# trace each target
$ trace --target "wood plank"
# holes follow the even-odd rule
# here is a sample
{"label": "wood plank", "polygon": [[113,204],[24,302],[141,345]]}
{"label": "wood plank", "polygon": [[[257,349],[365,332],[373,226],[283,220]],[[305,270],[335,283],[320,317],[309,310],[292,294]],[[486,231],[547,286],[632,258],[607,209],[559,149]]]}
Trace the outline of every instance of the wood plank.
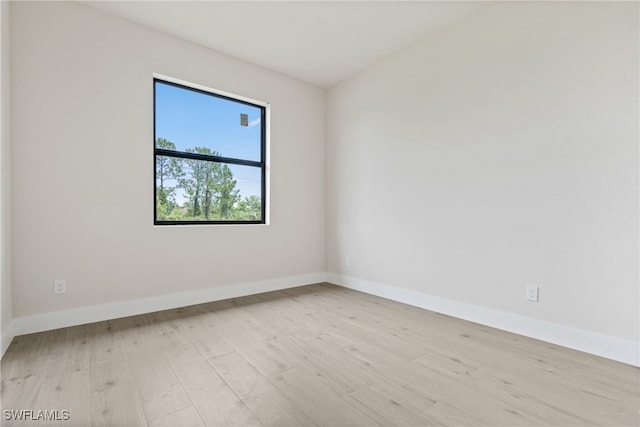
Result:
{"label": "wood plank", "polygon": [[313,426],[317,424],[277,389],[249,363],[237,353],[233,352],[210,359],[207,361],[249,408],[264,426]]}
{"label": "wood plank", "polygon": [[143,408],[143,404],[137,389],[133,382],[118,383],[110,387],[97,391],[90,392],[90,414],[91,422],[89,425],[97,427],[130,426],[148,426]]}
{"label": "wood plank", "polygon": [[[22,369],[27,364],[22,364],[16,361],[6,364],[3,357],[3,368],[1,372],[2,378],[0,393],[0,409],[9,411],[27,409],[36,409],[36,405],[44,379],[45,373],[40,371],[34,375],[30,372],[36,372],[28,368]],[[1,425],[14,426],[12,425],[21,426],[32,424],[18,421],[3,421]],[[35,359],[32,356],[31,360]]]}
{"label": "wood plank", "polygon": [[251,329],[255,328],[259,326],[259,322],[245,316],[239,311],[225,313],[221,321],[217,322],[213,327],[217,335],[221,337],[228,346],[243,357],[259,371],[266,376],[291,368],[292,366],[288,360],[288,355],[281,349],[272,343],[268,343],[262,340],[255,333],[250,333]]}
{"label": "wood plank", "polygon": [[170,414],[149,424],[149,427],[174,427],[178,426],[183,427],[206,427],[197,410],[192,406],[191,406]]}
{"label": "wood plank", "polygon": [[385,426],[387,421],[350,404],[336,394],[314,375],[300,368],[293,368],[269,377],[270,382],[317,424],[323,426]]}
{"label": "wood plank", "polygon": [[90,368],[90,379],[89,383],[90,395],[90,407],[91,425],[106,426],[133,425],[146,425],[146,420],[141,401],[128,360],[123,357],[98,364],[93,364]]}
{"label": "wood plank", "polygon": [[[296,360],[291,363],[298,368],[303,369],[319,378],[329,388],[337,395],[342,397],[351,393],[360,388],[367,387],[370,385],[364,376],[359,375],[359,371],[352,369],[351,365],[345,363],[341,360],[334,358],[331,354],[324,351],[319,351],[317,346],[312,345],[317,342],[316,337],[308,337],[302,332],[293,335],[279,338],[280,344],[291,354],[296,356]],[[309,346],[309,342],[314,343]]]}
{"label": "wood plank", "polygon": [[114,330],[113,321],[104,321],[93,323],[88,325],[88,337],[90,349],[90,363],[102,363],[108,361],[117,356],[116,355],[119,351],[119,346],[115,338],[113,331]]}
{"label": "wood plank", "polygon": [[259,422],[247,407],[220,377],[216,371],[207,362],[192,344],[187,344],[167,351],[166,356],[172,368],[197,411],[206,425],[213,426],[261,426]]}
{"label": "wood plank", "polygon": [[[41,336],[24,336],[14,342],[20,342],[20,346],[13,347],[13,342],[2,359],[0,371],[1,378],[0,385],[0,406],[2,410],[34,409],[43,383],[47,374],[47,368],[49,361],[48,352],[41,354],[26,342],[32,338],[39,340]],[[22,357],[23,350],[29,357]]]}
{"label": "wood plank", "polygon": [[37,399],[35,403],[31,408],[38,410],[45,410],[54,411],[56,414],[54,419],[59,419],[63,416],[61,411],[68,411],[69,420],[64,422],[64,418],[60,421],[51,422],[51,424],[61,424],[83,426],[87,426],[91,424],[90,417],[89,378],[89,369],[73,370],[73,372],[63,372],[44,381]]}
{"label": "wood plank", "polygon": [[364,387],[342,397],[353,406],[364,412],[371,414],[375,414],[375,418],[382,421],[382,424],[388,425],[409,426],[421,426],[434,424],[433,420],[417,414],[409,408],[405,407],[402,403],[395,400],[383,391],[372,387]]}
{"label": "wood plank", "polygon": [[139,392],[147,421],[152,422],[169,414],[193,405],[163,354],[157,347],[152,346],[148,348],[144,348],[129,352],[127,356],[138,392]]}

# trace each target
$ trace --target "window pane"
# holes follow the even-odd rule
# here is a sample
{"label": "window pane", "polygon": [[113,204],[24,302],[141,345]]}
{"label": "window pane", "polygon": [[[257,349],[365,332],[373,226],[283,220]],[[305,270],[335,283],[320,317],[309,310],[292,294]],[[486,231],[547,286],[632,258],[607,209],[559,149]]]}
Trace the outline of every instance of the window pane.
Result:
{"label": "window pane", "polygon": [[155,123],[156,147],[185,152],[199,149],[208,150],[210,154],[239,159],[261,161],[261,124],[262,108],[180,87],[155,81]]}
{"label": "window pane", "polygon": [[261,168],[197,160],[176,158],[157,155],[156,160],[156,220],[161,221],[261,221],[262,185]]}

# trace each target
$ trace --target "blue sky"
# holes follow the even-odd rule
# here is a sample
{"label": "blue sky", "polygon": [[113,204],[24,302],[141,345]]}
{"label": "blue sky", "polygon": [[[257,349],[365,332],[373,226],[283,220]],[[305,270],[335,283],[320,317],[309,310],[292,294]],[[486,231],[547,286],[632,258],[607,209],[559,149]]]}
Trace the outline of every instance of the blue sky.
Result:
{"label": "blue sky", "polygon": [[[160,82],[156,82],[155,126],[156,138],[164,138],[174,143],[179,152],[196,147],[206,147],[218,152],[221,156],[260,161],[260,126],[261,109],[253,106],[177,87]],[[249,195],[260,195],[260,168],[229,165],[234,175],[243,198]],[[248,114],[249,126],[241,126],[240,121],[241,114]]]}
{"label": "blue sky", "polygon": [[[207,147],[214,151],[218,151],[222,156],[253,160],[260,160],[260,108],[173,86],[156,82],[156,137],[168,139],[176,144],[176,149],[182,151],[196,146]],[[247,114],[249,118],[249,126],[245,127],[240,125],[240,114]]]}

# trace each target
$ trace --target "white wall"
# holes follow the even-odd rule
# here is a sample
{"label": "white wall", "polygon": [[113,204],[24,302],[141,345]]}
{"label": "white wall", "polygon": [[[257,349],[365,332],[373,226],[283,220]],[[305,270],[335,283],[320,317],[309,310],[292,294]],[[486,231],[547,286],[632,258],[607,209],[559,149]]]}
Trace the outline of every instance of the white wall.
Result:
{"label": "white wall", "polygon": [[[76,308],[249,283],[325,271],[324,244],[324,129],[325,93],[321,89],[128,22],[74,2],[19,2],[11,4],[12,32],[11,36],[13,183],[13,249],[14,317],[20,317]],[[153,227],[153,135],[152,80],[154,72],[271,103],[271,224],[267,226],[209,226]],[[53,295],[52,287],[54,278],[67,278],[67,295]]]}
{"label": "white wall", "polygon": [[11,258],[10,196],[11,192],[10,181],[10,87],[9,83],[10,75],[9,38],[9,3],[5,1],[0,1],[0,49],[1,53],[0,64],[0,338],[0,357],[4,352],[10,343],[11,335],[9,328],[12,318]]}
{"label": "white wall", "polygon": [[[441,299],[446,299],[558,325],[637,343],[639,334],[638,163],[639,85],[638,4],[597,2],[499,2],[480,11],[329,90],[327,98],[327,260],[329,270],[338,277],[359,279],[363,283],[388,285]],[[524,293],[527,284],[540,285],[540,302],[525,302]]]}

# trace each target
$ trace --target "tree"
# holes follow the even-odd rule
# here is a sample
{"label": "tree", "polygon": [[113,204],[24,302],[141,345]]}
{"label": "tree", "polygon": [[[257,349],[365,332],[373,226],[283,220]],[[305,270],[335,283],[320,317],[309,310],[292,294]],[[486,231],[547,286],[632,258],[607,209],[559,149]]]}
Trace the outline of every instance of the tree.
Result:
{"label": "tree", "polygon": [[227,219],[231,218],[235,205],[240,200],[239,190],[235,188],[237,183],[233,176],[231,169],[226,165],[220,165],[219,175],[215,184],[216,196],[215,203],[220,219]]}
{"label": "tree", "polygon": [[255,195],[251,195],[238,202],[234,212],[234,219],[241,220],[260,220],[262,215],[261,204],[261,199]]}
{"label": "tree", "polygon": [[[227,219],[231,217],[235,205],[240,198],[239,192],[236,188],[237,182],[233,177],[231,169],[226,165],[210,161],[191,159],[184,159],[186,173],[179,181],[181,186],[185,191],[188,199],[186,213],[190,217],[194,219]],[[212,151],[206,147],[196,147],[192,149],[188,149],[187,152],[218,156],[218,152]]]}
{"label": "tree", "polygon": [[[183,174],[182,167],[182,160],[177,158],[157,155],[156,157],[157,205],[157,212],[158,218],[168,218],[177,205],[175,198],[176,188],[168,185],[172,182],[177,183]],[[156,141],[156,147],[171,150],[175,150],[175,144],[172,142],[163,138],[158,138]]]}
{"label": "tree", "polygon": [[[180,185],[186,192],[188,199],[186,203],[187,207],[186,214],[196,220],[201,214],[202,197],[205,184],[205,179],[207,162],[191,159],[184,159],[186,174],[179,180]],[[188,149],[187,152],[199,152],[204,149],[197,147],[194,149]]]}

